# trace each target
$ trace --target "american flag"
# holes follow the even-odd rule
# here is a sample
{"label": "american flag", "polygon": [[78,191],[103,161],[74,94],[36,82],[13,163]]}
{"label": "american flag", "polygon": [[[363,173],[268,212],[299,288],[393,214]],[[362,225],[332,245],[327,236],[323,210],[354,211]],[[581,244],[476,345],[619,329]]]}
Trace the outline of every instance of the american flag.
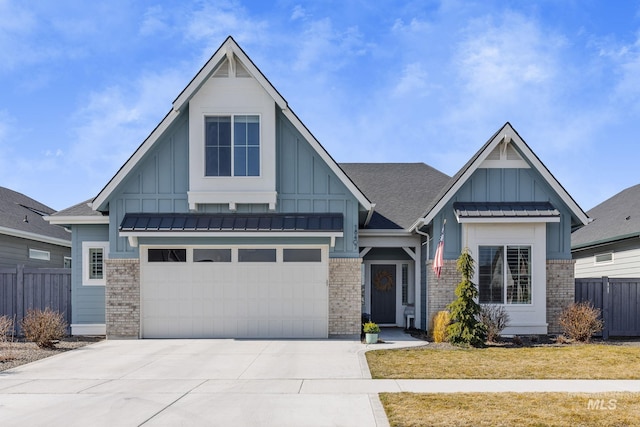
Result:
{"label": "american flag", "polygon": [[444,232],[445,230],[446,218],[443,222],[440,238],[435,254],[434,259],[432,266],[433,270],[439,280],[442,268],[444,264],[443,251],[444,253]]}

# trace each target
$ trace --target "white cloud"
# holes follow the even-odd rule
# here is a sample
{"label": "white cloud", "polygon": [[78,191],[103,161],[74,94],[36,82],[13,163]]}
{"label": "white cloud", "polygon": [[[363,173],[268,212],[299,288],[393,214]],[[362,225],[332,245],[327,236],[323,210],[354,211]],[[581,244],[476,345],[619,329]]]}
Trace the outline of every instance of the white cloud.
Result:
{"label": "white cloud", "polygon": [[142,22],[140,26],[139,33],[143,36],[151,36],[159,34],[167,30],[167,25],[165,21],[168,11],[165,11],[162,6],[158,5],[148,8],[144,13]]}
{"label": "white cloud", "polygon": [[421,97],[427,95],[429,91],[428,84],[428,74],[424,69],[423,65],[419,63],[410,63],[405,66],[398,82],[393,92],[397,96],[404,96],[408,95]]}
{"label": "white cloud", "polygon": [[307,16],[306,10],[300,5],[296,5],[293,10],[291,16],[290,20],[294,21],[297,20],[306,18]]}

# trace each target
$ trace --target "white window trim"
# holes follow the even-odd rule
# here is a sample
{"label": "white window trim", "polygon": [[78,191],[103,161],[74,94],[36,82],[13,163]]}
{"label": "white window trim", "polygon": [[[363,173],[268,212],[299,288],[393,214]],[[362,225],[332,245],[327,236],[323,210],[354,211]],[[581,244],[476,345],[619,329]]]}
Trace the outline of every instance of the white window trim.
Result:
{"label": "white window trim", "polygon": [[45,250],[33,249],[29,248],[29,258],[31,259],[43,261],[50,261],[50,252]]}
{"label": "white window trim", "polygon": [[86,241],[82,243],[82,286],[106,286],[106,269],[104,265],[103,266],[103,279],[89,279],[89,257],[90,249],[103,249],[103,265],[108,256],[109,241],[102,241],[94,242]]}
{"label": "white window trim", "polygon": [[[598,266],[602,265],[606,265],[613,264],[615,260],[614,257],[614,252],[612,251],[607,251],[609,252],[597,253],[599,254],[594,254],[594,258],[593,264]],[[606,261],[597,261],[597,257],[602,255],[611,255],[611,259]]]}
{"label": "white window trim", "polygon": [[[484,305],[498,305],[508,307],[523,307],[532,306],[534,303],[534,270],[533,265],[534,263],[533,256],[535,248],[533,243],[504,243],[488,244],[484,243],[482,244],[478,244],[478,256],[480,247],[493,246],[502,246],[504,251],[503,255],[505,258],[503,268],[503,303],[480,302],[478,293],[477,303]],[[506,248],[515,246],[529,247],[530,253],[530,267],[529,265],[530,273],[530,303],[507,303],[507,296],[506,271],[507,268],[506,255]],[[479,266],[476,265],[476,271],[474,277],[476,276],[478,291],[480,286],[479,281]]]}
{"label": "white window trim", "polygon": [[[263,152],[262,115],[259,113],[207,113],[203,115],[203,147],[203,178],[208,179],[227,179],[231,178],[238,179],[254,179],[263,177]],[[206,175],[206,148],[206,119],[212,117],[231,117],[231,175],[227,176],[214,176]],[[234,122],[236,116],[258,116],[259,134],[259,175],[251,175],[239,176],[235,175],[235,167]]]}
{"label": "white window trim", "polygon": [[73,266],[72,257],[64,256],[63,261],[63,262],[65,265],[68,259],[70,266],[71,269]]}

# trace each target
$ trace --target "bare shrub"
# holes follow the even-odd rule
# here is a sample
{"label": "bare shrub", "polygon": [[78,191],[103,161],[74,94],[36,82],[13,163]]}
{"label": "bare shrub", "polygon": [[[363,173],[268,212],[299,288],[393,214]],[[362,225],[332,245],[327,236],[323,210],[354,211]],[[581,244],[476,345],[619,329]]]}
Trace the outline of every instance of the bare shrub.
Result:
{"label": "bare shrub", "polygon": [[601,331],[603,327],[603,323],[600,317],[600,309],[595,308],[588,302],[582,302],[580,303],[573,303],[563,310],[560,316],[559,321],[565,335],[569,338],[577,341],[588,342],[593,335]]}
{"label": "bare shrub", "polygon": [[487,304],[485,305],[481,305],[479,316],[479,320],[484,324],[487,330],[487,340],[490,342],[497,342],[499,339],[502,332],[507,326],[510,319],[508,313],[502,305]]}
{"label": "bare shrub", "polygon": [[14,332],[14,319],[8,315],[0,316],[0,342],[6,342],[9,336],[13,336]]}
{"label": "bare shrub", "polygon": [[37,309],[28,310],[27,314],[23,319],[21,323],[22,330],[25,335],[26,339],[35,343],[42,348],[53,348],[56,342],[65,336],[67,325],[62,314],[47,308],[44,311]]}
{"label": "bare shrub", "polygon": [[440,311],[434,316],[433,323],[433,339],[435,343],[441,343],[447,341],[447,328],[450,323],[450,312],[446,311]]}

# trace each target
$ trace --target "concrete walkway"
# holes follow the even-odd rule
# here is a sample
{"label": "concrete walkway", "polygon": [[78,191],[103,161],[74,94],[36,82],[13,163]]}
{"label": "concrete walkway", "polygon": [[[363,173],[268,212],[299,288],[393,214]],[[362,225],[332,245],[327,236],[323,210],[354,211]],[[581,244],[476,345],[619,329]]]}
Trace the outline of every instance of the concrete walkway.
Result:
{"label": "concrete walkway", "polygon": [[0,373],[0,425],[131,426],[197,425],[246,426],[387,426],[388,422],[377,394],[381,392],[542,392],[573,392],[640,391],[640,381],[502,380],[371,380],[364,354],[367,350],[425,345],[398,330],[383,330],[381,337],[385,344],[363,345],[357,338],[321,340],[169,340],[105,341]]}

